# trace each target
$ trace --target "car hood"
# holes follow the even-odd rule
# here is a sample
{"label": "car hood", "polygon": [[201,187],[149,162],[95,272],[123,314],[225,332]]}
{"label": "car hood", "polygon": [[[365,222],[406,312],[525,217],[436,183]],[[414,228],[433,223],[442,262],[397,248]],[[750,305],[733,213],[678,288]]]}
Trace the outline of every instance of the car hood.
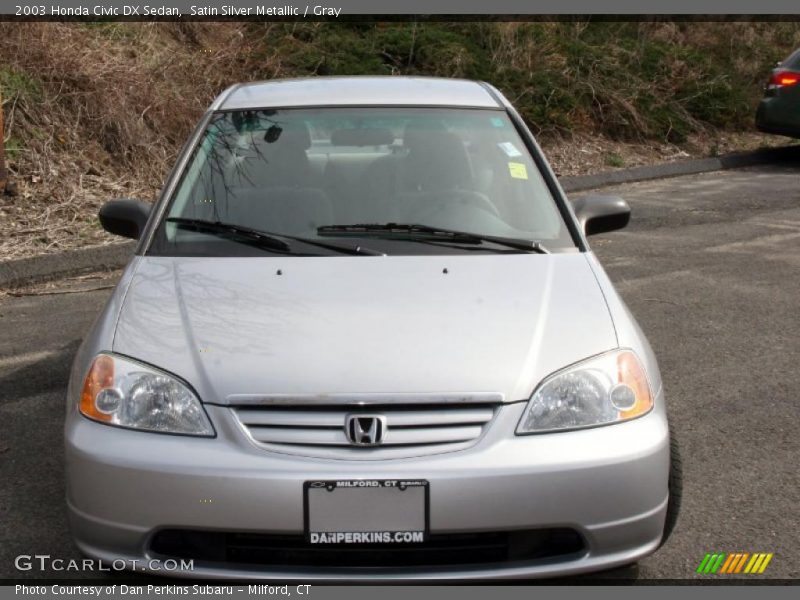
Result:
{"label": "car hood", "polygon": [[197,258],[141,257],[126,294],[115,331],[112,350],[169,371],[189,382],[204,401],[226,404],[233,395],[297,395],[323,397],[335,394],[384,394],[493,393],[508,401],[527,399],[543,377],[574,362],[616,347],[616,334],[606,303],[584,253],[433,256],[238,258]]}

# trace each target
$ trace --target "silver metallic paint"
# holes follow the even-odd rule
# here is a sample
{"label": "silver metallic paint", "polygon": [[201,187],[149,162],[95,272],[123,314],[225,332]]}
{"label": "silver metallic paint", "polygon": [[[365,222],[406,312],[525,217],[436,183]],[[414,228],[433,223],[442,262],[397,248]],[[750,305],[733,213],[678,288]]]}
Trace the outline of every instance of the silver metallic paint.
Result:
{"label": "silver metallic paint", "polygon": [[[589,553],[573,560],[548,564],[512,565],[482,572],[482,577],[557,575],[628,562],[650,553],[660,541],[667,499],[668,444],[667,423],[662,410],[626,423],[578,431],[533,436],[512,435],[525,404],[518,403],[506,406],[489,432],[478,444],[467,450],[422,458],[372,462],[311,459],[262,451],[241,438],[228,407],[207,406],[219,438],[208,440],[153,434],[143,445],[140,432],[117,430],[77,418],[68,423],[69,506],[73,533],[80,548],[90,556],[144,558],[148,537],[160,527],[176,527],[288,533],[300,533],[303,527],[301,489],[306,479],[423,478],[431,482],[431,531],[436,532],[483,531],[569,525],[584,534]],[[367,569],[347,572],[346,577],[371,579],[420,578],[426,573],[407,571],[377,573]],[[311,579],[340,578],[346,574],[320,568],[295,571],[290,575]],[[440,577],[474,577],[473,569],[440,568],[434,571]],[[252,577],[283,577],[287,571],[261,568]],[[236,576],[225,568],[206,564],[208,576]],[[663,406],[663,397],[656,398],[657,406]]]}
{"label": "silver metallic paint", "polygon": [[496,109],[500,108],[498,102],[477,82],[465,80],[427,77],[381,77],[364,76],[360,77],[338,77],[285,79],[241,84],[230,89],[223,99],[214,105],[217,110],[231,110],[247,108],[282,107],[335,106],[452,106]]}
{"label": "silver metallic paint", "polygon": [[605,302],[584,254],[517,254],[511,255],[452,256],[187,258],[144,257],[132,279],[116,328],[112,351],[160,367],[192,383],[203,401],[226,404],[230,395],[289,394],[400,394],[497,392],[507,401],[526,400],[539,380],[564,366],[618,346]]}
{"label": "silver metallic paint", "polygon": [[[592,252],[519,255],[289,258],[172,258],[141,256],[149,243],[147,235],[76,356],[67,395],[66,441],[67,497],[73,535],[83,553],[108,560],[145,558],[147,539],[162,526],[295,533],[302,532],[302,482],[309,479],[414,477],[431,481],[431,530],[438,533],[557,526],[575,527],[586,538],[588,553],[568,560],[469,568],[337,570],[245,569],[204,565],[182,576],[323,579],[499,579],[579,573],[628,563],[655,551],[661,538],[666,508],[669,461],[668,428],[660,374],[649,344]],[[505,402],[483,436],[467,448],[425,457],[364,461],[302,457],[263,450],[243,433],[228,404],[234,398],[358,398],[375,393],[396,399],[491,396]],[[656,399],[653,412],[629,422],[584,430],[516,437],[513,433],[532,392],[545,377],[569,364],[617,347],[632,348],[644,363]],[[188,380],[205,403],[218,437],[206,439],[123,430],[92,422],[77,413],[80,386],[95,354],[111,350],[154,365]],[[206,113],[227,108],[377,103],[474,106],[516,111],[492,86],[461,81],[351,78],[240,85],[225,90]],[[158,220],[204,123],[200,124],[171,173],[150,225]],[[549,165],[542,165],[575,231],[578,223]],[[579,247],[586,249],[585,236],[576,231]],[[541,153],[535,140],[525,131],[532,148]]]}

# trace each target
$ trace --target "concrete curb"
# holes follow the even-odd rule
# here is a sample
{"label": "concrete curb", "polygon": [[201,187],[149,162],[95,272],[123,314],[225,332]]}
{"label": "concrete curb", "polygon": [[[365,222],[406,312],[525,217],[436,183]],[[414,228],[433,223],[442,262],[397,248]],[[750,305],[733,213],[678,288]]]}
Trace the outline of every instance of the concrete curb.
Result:
{"label": "concrete curb", "polygon": [[760,149],[749,152],[734,153],[717,157],[694,159],[673,162],[580,176],[569,176],[560,178],[560,182],[565,191],[570,192],[581,191],[618,184],[680,176],[745,167],[763,164],[800,161],[800,144],[780,147]]}
{"label": "concrete curb", "polygon": [[8,261],[0,262],[0,287],[11,287],[97,270],[118,268],[123,266],[131,259],[135,246],[134,242],[123,243],[90,247],[66,251],[56,254],[39,256]]}
{"label": "concrete curb", "polygon": [[[565,191],[570,192],[583,191],[612,185],[731,169],[763,164],[800,161],[800,145],[795,145],[731,154],[718,157],[696,159],[580,176],[563,177],[559,180]],[[102,269],[121,268],[131,259],[135,245],[134,241],[72,250],[57,254],[0,262],[0,288],[9,287]]]}

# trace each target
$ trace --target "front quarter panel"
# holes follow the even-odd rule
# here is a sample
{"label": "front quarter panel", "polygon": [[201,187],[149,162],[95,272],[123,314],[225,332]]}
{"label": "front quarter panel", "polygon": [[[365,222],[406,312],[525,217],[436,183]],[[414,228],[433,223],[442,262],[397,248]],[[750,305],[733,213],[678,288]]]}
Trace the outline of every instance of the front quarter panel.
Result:
{"label": "front quarter panel", "polygon": [[99,352],[111,350],[117,322],[123,303],[131,281],[141,259],[135,255],[125,269],[117,285],[78,349],[72,365],[67,395],[66,410],[68,417],[71,412],[77,413],[77,403],[84,378],[93,359]]}
{"label": "front quarter panel", "polygon": [[607,304],[615,328],[619,346],[633,349],[643,362],[651,384],[654,396],[658,396],[662,390],[662,380],[655,355],[647,339],[630,310],[622,299],[600,263],[596,255],[592,252],[587,252],[585,255],[590,267],[594,273]]}

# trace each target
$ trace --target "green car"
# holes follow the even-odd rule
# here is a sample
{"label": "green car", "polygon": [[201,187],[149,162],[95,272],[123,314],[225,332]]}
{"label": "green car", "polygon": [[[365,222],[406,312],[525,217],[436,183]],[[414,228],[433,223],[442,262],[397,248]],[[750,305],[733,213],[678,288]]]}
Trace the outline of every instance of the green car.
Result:
{"label": "green car", "polygon": [[776,65],[765,88],[765,94],[758,107],[756,117],[756,126],[760,131],[800,138],[800,48],[786,60]]}

